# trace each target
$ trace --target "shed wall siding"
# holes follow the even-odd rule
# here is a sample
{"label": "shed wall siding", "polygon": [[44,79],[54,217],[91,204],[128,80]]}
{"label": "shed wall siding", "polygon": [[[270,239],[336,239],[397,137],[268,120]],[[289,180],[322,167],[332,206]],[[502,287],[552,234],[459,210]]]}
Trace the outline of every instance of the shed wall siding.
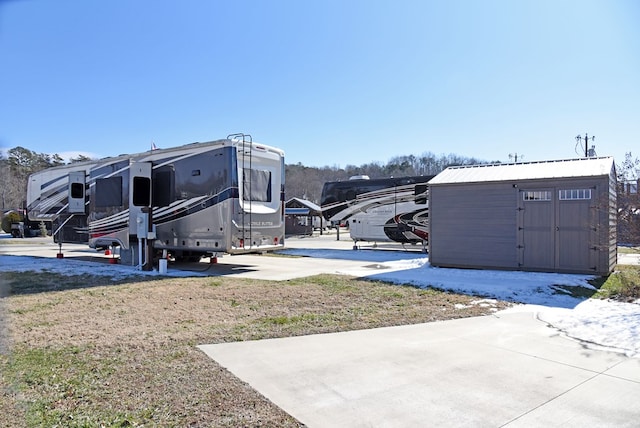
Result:
{"label": "shed wall siding", "polygon": [[515,208],[517,193],[511,184],[499,183],[479,186],[457,185],[446,185],[431,187],[430,192],[430,253],[431,263],[436,265],[487,266],[509,268],[517,268],[516,250],[516,221]]}
{"label": "shed wall siding", "polygon": [[[607,259],[601,261],[601,266],[607,266],[607,271],[601,273],[603,274],[613,272],[617,264],[617,184],[617,180],[615,168],[613,168],[610,173],[608,179],[608,194],[609,198],[608,213],[608,218],[605,214],[605,218],[603,221],[610,226],[607,231],[602,233],[604,234],[603,240],[607,243],[609,250]],[[604,253],[602,257],[606,257]]]}

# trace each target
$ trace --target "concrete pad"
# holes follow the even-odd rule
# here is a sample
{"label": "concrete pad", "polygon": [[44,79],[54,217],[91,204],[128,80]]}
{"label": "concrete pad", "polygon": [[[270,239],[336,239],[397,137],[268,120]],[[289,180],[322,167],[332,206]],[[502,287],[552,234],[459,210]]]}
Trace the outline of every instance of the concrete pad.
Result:
{"label": "concrete pad", "polygon": [[620,253],[618,253],[618,258],[617,260],[618,264],[633,265],[640,265],[640,254]]}
{"label": "concrete pad", "polygon": [[[214,276],[217,274],[226,276],[279,281],[330,273],[337,274],[345,272],[358,272],[363,269],[369,274],[380,272],[375,270],[363,268],[363,265],[372,264],[368,262],[330,259],[275,257],[267,255],[256,255],[249,254],[245,255],[226,256],[219,259],[219,264],[208,270],[206,274]],[[169,267],[180,269],[178,265]],[[380,271],[389,271],[392,269],[384,269]]]}
{"label": "concrete pad", "polygon": [[640,397],[640,384],[635,379],[636,365],[623,355],[586,349],[577,342],[564,338],[529,313],[499,314],[492,316],[423,324],[309,336],[199,346],[204,352],[286,411],[310,427],[506,426],[524,426],[555,425],[558,420],[588,426],[602,425],[631,426],[637,424],[640,410],[631,397]]}
{"label": "concrete pad", "polygon": [[[218,264],[209,264],[209,258],[200,263],[169,263],[169,271],[193,271],[200,275],[215,276],[227,276],[252,279],[275,280],[280,281],[322,274],[343,274],[357,276],[363,276],[380,273],[393,272],[396,268],[361,260],[330,259],[303,257],[283,257],[254,254],[218,256]],[[11,244],[0,245],[0,255],[41,257],[55,260],[60,248],[49,238],[26,238],[24,239],[11,239]],[[285,241],[287,248],[343,249],[347,254],[354,254],[359,250],[353,250],[353,241],[346,239],[336,240],[335,234],[319,236],[298,238],[289,238]],[[66,260],[78,260],[107,263],[111,257],[84,244],[63,244],[62,251]],[[393,250],[402,250],[401,244],[388,244],[385,248]],[[373,244],[367,244],[364,248],[372,248]]]}
{"label": "concrete pad", "polygon": [[[640,358],[631,358],[623,361],[606,371],[606,374],[610,376],[618,377],[638,383],[640,383]],[[640,404],[636,404],[637,407],[640,407]]]}
{"label": "concrete pad", "polygon": [[638,427],[640,412],[638,401],[640,391],[638,383],[604,375],[595,375],[594,377],[528,413],[508,425],[510,427],[541,427],[556,426],[582,428],[587,427]]}

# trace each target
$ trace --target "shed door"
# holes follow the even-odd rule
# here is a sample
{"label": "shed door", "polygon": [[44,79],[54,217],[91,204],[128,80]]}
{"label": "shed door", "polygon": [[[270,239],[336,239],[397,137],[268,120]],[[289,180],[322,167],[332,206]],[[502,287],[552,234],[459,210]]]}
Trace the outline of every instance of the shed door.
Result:
{"label": "shed door", "polygon": [[594,210],[591,199],[592,195],[591,189],[577,189],[559,189],[558,195],[557,241],[558,245],[558,266],[567,269],[589,270],[595,268],[595,251],[589,243],[595,242],[594,217]]}
{"label": "shed door", "polygon": [[553,269],[555,265],[555,211],[553,193],[553,189],[524,189],[519,192],[519,229],[519,255],[518,259],[521,266],[537,269]]}
{"label": "shed door", "polygon": [[597,241],[595,225],[596,215],[592,202],[593,189],[573,189],[543,188],[539,189],[523,189],[519,191],[518,248],[519,252],[518,261],[521,267],[533,269],[556,269],[586,271],[595,269],[596,264],[597,250],[592,244]]}

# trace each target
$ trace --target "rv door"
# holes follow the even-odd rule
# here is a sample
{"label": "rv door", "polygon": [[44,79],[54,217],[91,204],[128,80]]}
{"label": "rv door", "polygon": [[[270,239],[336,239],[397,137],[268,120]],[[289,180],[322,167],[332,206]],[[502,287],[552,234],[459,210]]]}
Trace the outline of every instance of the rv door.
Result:
{"label": "rv door", "polygon": [[86,189],[85,185],[86,179],[85,171],[73,171],[69,172],[68,195],[68,212],[72,214],[86,214],[86,200],[85,195]]}
{"label": "rv door", "polygon": [[147,238],[149,229],[152,194],[152,164],[149,162],[132,162],[130,164],[129,200],[129,233],[140,238]]}

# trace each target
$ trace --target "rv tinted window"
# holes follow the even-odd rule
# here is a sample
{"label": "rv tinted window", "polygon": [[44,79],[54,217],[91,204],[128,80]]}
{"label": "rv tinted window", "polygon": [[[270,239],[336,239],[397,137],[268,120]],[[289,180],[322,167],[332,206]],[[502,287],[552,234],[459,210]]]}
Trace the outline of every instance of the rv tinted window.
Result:
{"label": "rv tinted window", "polygon": [[133,177],[133,190],[132,201],[134,206],[150,206],[151,204],[150,197],[151,199],[151,180],[146,177]]}
{"label": "rv tinted window", "polygon": [[254,170],[244,169],[243,192],[243,199],[247,201],[267,202],[271,202],[271,172],[264,170]]}
{"label": "rv tinted window", "polygon": [[118,176],[102,179],[97,179],[95,183],[95,207],[122,206],[122,177]]}
{"label": "rv tinted window", "polygon": [[84,198],[84,184],[82,183],[71,183],[71,198],[77,199],[80,198]]}
{"label": "rv tinted window", "polygon": [[152,196],[153,206],[159,207],[168,206],[175,201],[175,170],[170,166],[166,166],[155,172],[153,179],[153,194]]}
{"label": "rv tinted window", "polygon": [[426,184],[420,184],[415,186],[414,190],[415,202],[417,204],[427,204],[427,190],[428,188]]}

